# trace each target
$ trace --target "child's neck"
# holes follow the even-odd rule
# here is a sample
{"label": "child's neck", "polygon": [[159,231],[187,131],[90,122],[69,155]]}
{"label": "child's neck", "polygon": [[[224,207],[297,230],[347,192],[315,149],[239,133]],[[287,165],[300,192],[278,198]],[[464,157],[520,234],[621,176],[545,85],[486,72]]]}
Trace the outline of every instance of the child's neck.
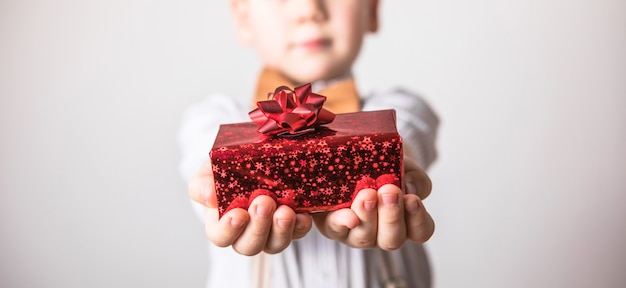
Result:
{"label": "child's neck", "polygon": [[339,82],[347,80],[353,80],[353,76],[351,72],[329,79],[325,80],[319,80],[312,83],[312,90],[315,91],[321,91]]}

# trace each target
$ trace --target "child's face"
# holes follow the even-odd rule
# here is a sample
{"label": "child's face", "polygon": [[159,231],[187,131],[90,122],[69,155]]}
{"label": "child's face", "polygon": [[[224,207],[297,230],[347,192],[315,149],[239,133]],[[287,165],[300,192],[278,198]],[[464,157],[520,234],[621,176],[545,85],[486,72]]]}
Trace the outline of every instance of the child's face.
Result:
{"label": "child's face", "polygon": [[364,35],[368,32],[374,32],[377,27],[377,0],[232,0],[232,7],[236,22],[236,29],[240,40],[255,47],[264,65],[279,71],[296,82],[303,83],[329,79],[349,72],[360,50]]}

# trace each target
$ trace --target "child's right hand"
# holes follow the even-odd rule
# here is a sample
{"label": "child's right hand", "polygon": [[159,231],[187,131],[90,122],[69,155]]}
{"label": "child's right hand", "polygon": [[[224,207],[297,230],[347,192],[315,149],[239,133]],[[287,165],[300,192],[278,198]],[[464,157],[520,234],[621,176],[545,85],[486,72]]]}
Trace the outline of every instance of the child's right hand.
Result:
{"label": "child's right hand", "polygon": [[232,246],[235,251],[243,255],[255,255],[263,251],[272,254],[280,252],[289,246],[292,240],[299,239],[308,233],[312,226],[312,218],[309,214],[297,213],[286,205],[277,206],[276,202],[271,197],[262,195],[255,198],[247,210],[236,208],[229,211],[220,218],[219,217],[213,174],[210,161],[206,161],[190,182],[188,192],[193,200],[205,206],[205,228],[208,239],[216,245],[222,247]]}

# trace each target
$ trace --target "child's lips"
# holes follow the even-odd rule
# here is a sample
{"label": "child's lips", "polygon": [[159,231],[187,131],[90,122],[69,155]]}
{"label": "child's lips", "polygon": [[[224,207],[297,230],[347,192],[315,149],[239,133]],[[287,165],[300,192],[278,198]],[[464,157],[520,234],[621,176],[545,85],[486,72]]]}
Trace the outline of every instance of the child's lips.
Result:
{"label": "child's lips", "polygon": [[330,39],[326,38],[319,38],[321,39],[305,40],[307,41],[297,42],[295,46],[300,48],[301,49],[309,51],[314,51],[324,49],[330,46],[332,42]]}

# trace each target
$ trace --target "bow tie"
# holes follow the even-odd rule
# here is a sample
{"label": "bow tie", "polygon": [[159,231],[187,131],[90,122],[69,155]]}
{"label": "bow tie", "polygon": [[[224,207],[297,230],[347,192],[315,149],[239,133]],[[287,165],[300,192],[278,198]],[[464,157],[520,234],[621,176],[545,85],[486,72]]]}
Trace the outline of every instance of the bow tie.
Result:
{"label": "bow tie", "polygon": [[[328,97],[323,107],[336,114],[347,113],[360,111],[361,106],[360,99],[357,92],[355,83],[352,77],[341,79],[342,80],[333,81],[321,90],[312,92]],[[268,93],[274,92],[277,87],[286,86],[292,89],[301,84],[295,83],[277,72],[268,68],[264,68],[260,73],[257,84],[256,95],[252,103],[254,108],[256,108],[256,102],[261,101],[268,100]]]}

